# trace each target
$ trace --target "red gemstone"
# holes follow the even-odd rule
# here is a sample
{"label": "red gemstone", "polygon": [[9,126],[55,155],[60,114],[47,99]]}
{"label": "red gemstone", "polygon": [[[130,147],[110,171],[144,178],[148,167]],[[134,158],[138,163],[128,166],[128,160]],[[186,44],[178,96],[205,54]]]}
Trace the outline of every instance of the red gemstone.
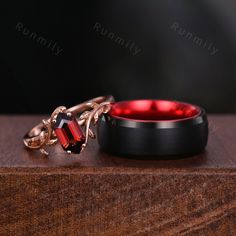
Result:
{"label": "red gemstone", "polygon": [[55,125],[54,126],[55,133],[60,143],[65,151],[70,151],[74,153],[80,153],[82,146],[85,141],[85,138],[82,130],[79,125],[77,121],[74,116],[69,116],[65,113],[59,113],[57,116]]}

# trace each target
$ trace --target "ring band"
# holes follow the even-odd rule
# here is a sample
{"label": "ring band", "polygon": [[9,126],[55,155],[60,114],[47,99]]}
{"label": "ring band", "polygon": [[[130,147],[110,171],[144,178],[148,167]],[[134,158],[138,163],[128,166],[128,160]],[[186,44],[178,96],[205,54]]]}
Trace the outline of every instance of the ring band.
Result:
{"label": "ring band", "polygon": [[102,149],[109,153],[127,156],[137,156],[141,157],[150,156],[163,159],[171,157],[177,158],[183,156],[195,154],[203,151],[207,143],[208,135],[208,123],[206,114],[203,108],[190,104],[176,101],[156,100],[135,100],[131,101],[116,102],[112,105],[111,110],[100,119],[98,126],[98,141]]}
{"label": "ring band", "polygon": [[[63,149],[69,153],[80,153],[87,146],[88,138],[95,138],[95,135],[93,131],[90,127],[91,123],[96,124],[98,120],[101,115],[107,113],[111,109],[111,104],[114,100],[113,96],[110,95],[106,96],[102,96],[94,98],[72,107],[68,109],[66,107],[62,106],[57,107],[51,115],[49,119],[44,120],[33,128],[23,137],[23,141],[25,146],[30,149],[39,149],[43,154],[48,155],[48,153],[45,149],[45,147],[57,143],[58,139]],[[85,134],[84,134],[80,126],[85,126]],[[76,118],[79,114],[79,119],[77,120]]]}

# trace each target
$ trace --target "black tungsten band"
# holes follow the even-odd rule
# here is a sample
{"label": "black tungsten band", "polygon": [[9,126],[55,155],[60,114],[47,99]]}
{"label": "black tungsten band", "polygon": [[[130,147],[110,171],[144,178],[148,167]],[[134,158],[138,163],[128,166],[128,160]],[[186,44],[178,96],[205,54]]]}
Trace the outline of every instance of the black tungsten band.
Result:
{"label": "black tungsten band", "polygon": [[110,114],[105,115],[100,119],[98,127],[98,140],[101,147],[104,151],[114,154],[129,156],[155,156],[161,158],[171,157],[172,156],[176,158],[187,155],[197,154],[203,151],[207,143],[208,135],[208,123],[206,114],[204,109],[197,107],[201,110],[198,115],[188,119],[170,121],[152,122],[145,122],[129,119],[119,119],[118,117],[114,117]]}

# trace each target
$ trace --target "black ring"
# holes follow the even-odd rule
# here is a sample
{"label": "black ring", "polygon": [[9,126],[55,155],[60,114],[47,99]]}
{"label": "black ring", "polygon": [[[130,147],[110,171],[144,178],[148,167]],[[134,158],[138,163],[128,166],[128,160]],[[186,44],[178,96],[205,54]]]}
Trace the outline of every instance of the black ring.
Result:
{"label": "black ring", "polygon": [[[186,103],[174,101],[156,100],[133,100],[114,103],[110,112],[101,118],[98,125],[98,141],[102,149],[107,152],[124,156],[153,156],[160,158],[190,156],[202,152],[207,144],[208,134],[208,125],[207,116],[204,109],[194,105]],[[150,113],[148,109],[152,110]]]}

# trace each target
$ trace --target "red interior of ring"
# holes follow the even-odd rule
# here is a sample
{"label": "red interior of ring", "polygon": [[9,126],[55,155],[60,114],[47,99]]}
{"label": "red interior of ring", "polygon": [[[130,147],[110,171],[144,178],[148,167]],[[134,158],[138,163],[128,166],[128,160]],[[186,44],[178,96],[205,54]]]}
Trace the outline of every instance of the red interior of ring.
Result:
{"label": "red interior of ring", "polygon": [[129,119],[143,121],[172,121],[177,120],[188,119],[197,116],[200,112],[199,108],[190,104],[183,103],[174,101],[158,100],[134,100],[130,101],[126,101],[114,103],[109,113],[111,116],[122,119]]}

